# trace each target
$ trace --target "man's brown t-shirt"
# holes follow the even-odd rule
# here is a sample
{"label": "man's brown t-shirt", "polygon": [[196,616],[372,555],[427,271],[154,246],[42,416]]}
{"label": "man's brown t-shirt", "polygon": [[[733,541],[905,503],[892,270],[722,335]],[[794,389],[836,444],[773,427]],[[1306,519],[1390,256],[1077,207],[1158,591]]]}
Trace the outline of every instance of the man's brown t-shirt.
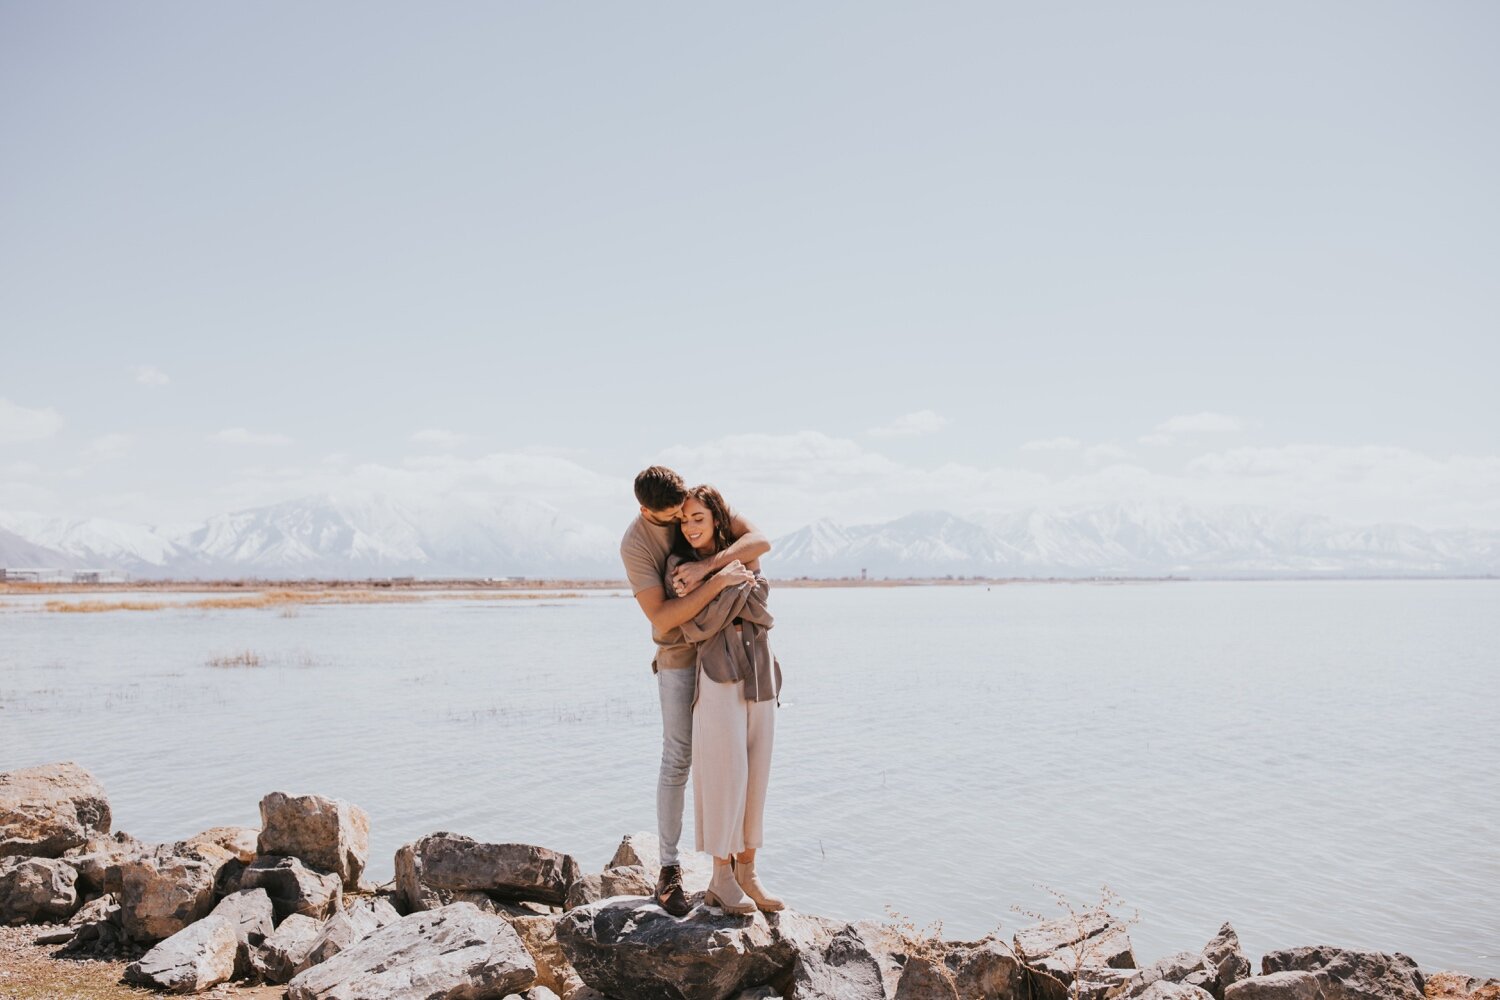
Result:
{"label": "man's brown t-shirt", "polygon": [[[662,587],[669,600],[673,595],[666,587],[665,574],[667,560],[676,530],[675,525],[655,525],[639,514],[627,529],[621,542],[620,553],[633,596],[653,587]],[[665,635],[658,635],[653,627],[652,637],[658,648],[652,669],[680,669],[694,666],[696,662],[694,647],[684,639],[680,629],[673,628]],[[731,508],[729,512],[732,521],[737,515]]]}

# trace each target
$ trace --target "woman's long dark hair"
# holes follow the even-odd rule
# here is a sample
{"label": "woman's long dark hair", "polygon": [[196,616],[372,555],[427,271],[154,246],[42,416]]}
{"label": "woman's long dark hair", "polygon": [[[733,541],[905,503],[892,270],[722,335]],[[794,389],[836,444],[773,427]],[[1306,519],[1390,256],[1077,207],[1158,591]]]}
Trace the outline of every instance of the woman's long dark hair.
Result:
{"label": "woman's long dark hair", "polygon": [[[729,547],[736,539],[732,530],[732,524],[727,503],[715,487],[705,484],[692,487],[686,491],[687,498],[695,499],[704,505],[710,513],[713,524],[713,552],[717,553]],[[694,561],[701,558],[683,535],[681,523],[677,523],[674,529],[672,552],[684,559]]]}

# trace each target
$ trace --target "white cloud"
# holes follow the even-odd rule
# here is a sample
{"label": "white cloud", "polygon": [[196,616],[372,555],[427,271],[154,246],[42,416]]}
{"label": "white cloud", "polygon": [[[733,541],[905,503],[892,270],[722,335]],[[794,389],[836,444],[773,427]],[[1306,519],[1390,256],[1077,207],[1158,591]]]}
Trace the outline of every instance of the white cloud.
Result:
{"label": "white cloud", "polygon": [[407,440],[416,444],[429,446],[444,450],[451,450],[477,439],[474,435],[442,429],[432,428],[418,431],[408,435]]}
{"label": "white cloud", "polygon": [[134,438],[130,434],[118,433],[109,433],[94,438],[83,451],[81,457],[88,462],[112,461],[122,458],[128,453],[134,442]]}
{"label": "white cloud", "polygon": [[1140,444],[1151,447],[1164,447],[1173,444],[1175,440],[1172,435],[1164,433],[1150,433],[1152,434],[1142,435],[1137,439]]}
{"label": "white cloud", "polygon": [[159,387],[169,383],[170,379],[162,370],[152,365],[132,365],[129,370],[137,383],[151,387]]}
{"label": "white cloud", "polygon": [[1164,447],[1175,443],[1178,437],[1233,432],[1245,429],[1247,423],[1238,417],[1206,411],[1200,413],[1175,416],[1156,425],[1155,432],[1138,438],[1139,443],[1153,447]]}
{"label": "white cloud", "polygon": [[41,475],[41,467],[34,462],[11,462],[4,466],[0,466],[0,474],[8,478],[32,478]]}
{"label": "white cloud", "polygon": [[1132,457],[1131,453],[1113,444],[1103,443],[1092,446],[1084,451],[1083,456],[1086,462],[1095,465],[1126,460]]}
{"label": "white cloud", "polygon": [[0,398],[0,443],[15,443],[42,440],[52,437],[63,425],[63,419],[58,411],[50,407],[39,409],[30,409]]}
{"label": "white cloud", "polygon": [[210,436],[208,440],[220,443],[239,445],[268,446],[283,446],[291,444],[293,440],[285,435],[273,433],[256,433],[244,428],[228,428]]}
{"label": "white cloud", "polygon": [[936,432],[951,423],[948,419],[931,410],[923,410],[904,415],[888,424],[870,429],[867,434],[877,437],[909,437]]}
{"label": "white cloud", "polygon": [[1064,436],[1054,438],[1029,441],[1021,445],[1021,450],[1033,452],[1049,452],[1076,451],[1082,446],[1081,442],[1076,438]]}

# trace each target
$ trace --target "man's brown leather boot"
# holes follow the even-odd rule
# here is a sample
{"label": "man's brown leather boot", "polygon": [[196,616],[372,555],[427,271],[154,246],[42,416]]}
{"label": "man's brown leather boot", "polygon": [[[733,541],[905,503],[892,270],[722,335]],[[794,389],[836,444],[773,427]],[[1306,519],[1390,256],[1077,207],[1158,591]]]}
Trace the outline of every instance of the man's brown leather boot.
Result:
{"label": "man's brown leather boot", "polygon": [[676,917],[682,917],[688,914],[690,908],[683,890],[680,865],[663,865],[660,869],[654,898],[657,903],[670,914]]}

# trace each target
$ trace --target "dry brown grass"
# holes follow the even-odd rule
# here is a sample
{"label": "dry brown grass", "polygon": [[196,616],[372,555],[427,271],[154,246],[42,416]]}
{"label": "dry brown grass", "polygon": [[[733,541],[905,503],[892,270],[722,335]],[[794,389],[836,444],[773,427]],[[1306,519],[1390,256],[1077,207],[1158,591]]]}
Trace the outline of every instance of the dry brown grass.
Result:
{"label": "dry brown grass", "polygon": [[207,666],[225,668],[253,668],[262,666],[263,661],[260,655],[250,650],[240,652],[223,656],[214,657],[205,662]]}
{"label": "dry brown grass", "polygon": [[73,602],[53,600],[46,602],[45,607],[47,611],[70,613],[90,613],[123,610],[143,611],[158,610],[169,606],[169,602],[147,601],[120,601],[116,602],[94,601]]}

